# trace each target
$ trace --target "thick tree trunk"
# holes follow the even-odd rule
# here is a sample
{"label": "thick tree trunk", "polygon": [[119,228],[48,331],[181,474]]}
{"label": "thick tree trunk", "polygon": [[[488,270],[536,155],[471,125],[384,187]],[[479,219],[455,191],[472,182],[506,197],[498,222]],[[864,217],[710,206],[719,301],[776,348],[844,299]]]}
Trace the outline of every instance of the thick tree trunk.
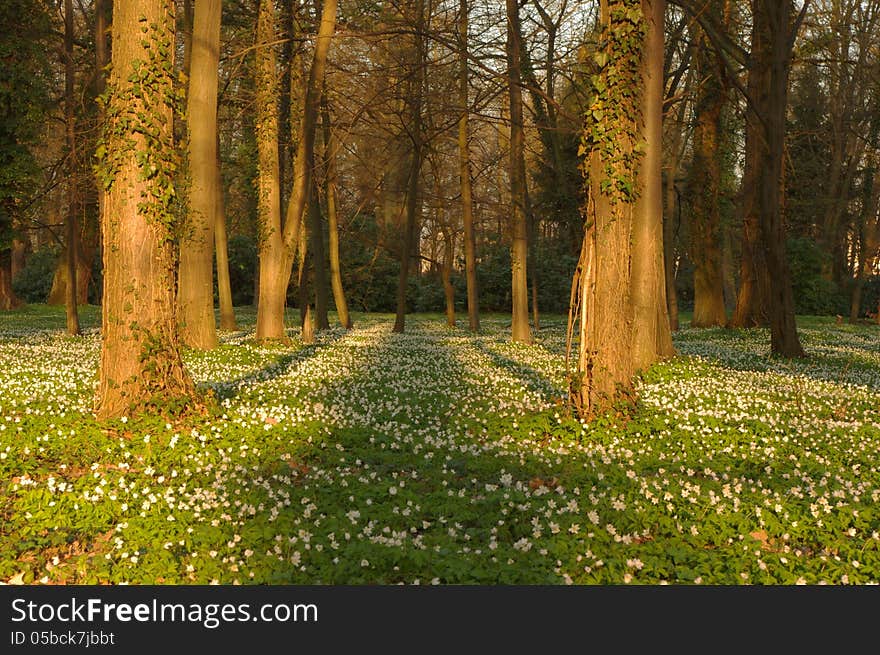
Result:
{"label": "thick tree trunk", "polygon": [[469,327],[472,332],[480,331],[479,306],[476,265],[476,250],[474,222],[469,140],[469,108],[468,35],[468,0],[460,0],[459,11],[459,99],[461,115],[458,126],[458,138],[465,258],[465,265]]}
{"label": "thick tree trunk", "polygon": [[405,223],[399,249],[400,257],[400,267],[396,303],[396,314],[393,332],[402,334],[405,330],[405,319],[407,308],[407,291],[417,225],[420,211],[420,177],[423,155],[422,113],[425,54],[424,26],[425,22],[425,0],[415,0],[415,25],[414,64],[412,73],[412,81],[408,99],[409,107],[409,124],[407,128],[411,142],[411,161],[408,182]]}
{"label": "thick tree trunk", "polygon": [[[61,251],[53,277],[52,284],[45,304],[52,306],[66,305],[68,295],[69,261],[68,250],[66,245]],[[88,303],[88,290],[92,275],[92,267],[91,260],[87,259],[83,249],[84,245],[81,238],[73,239],[79,245],[76,272],[76,291],[77,303],[80,305]]]}
{"label": "thick tree trunk", "polygon": [[[101,362],[96,407],[97,417],[105,419],[143,411],[161,411],[173,402],[192,403],[196,391],[180,357],[174,296],[176,260],[173,244],[174,220],[169,191],[173,186],[173,172],[166,169],[168,160],[174,159],[173,112],[168,100],[173,94],[172,62],[161,58],[158,52],[173,53],[174,33],[173,1],[169,0],[135,0],[114,3],[112,70],[110,76],[109,122],[105,128],[105,169],[109,175],[109,188],[102,214],[104,273]],[[152,57],[145,62],[143,41],[150,41]],[[151,85],[141,85],[141,72],[149,72]],[[154,166],[158,174],[148,175]],[[142,25],[150,26],[145,34]]]}
{"label": "thick tree trunk", "polygon": [[12,242],[11,267],[11,277],[13,281],[24,268],[26,264],[27,252],[28,245],[26,241],[14,238]]}
{"label": "thick tree trunk", "polygon": [[528,237],[524,148],[524,127],[522,85],[519,5],[517,0],[506,0],[507,18],[507,54],[510,119],[510,174],[511,196],[511,232],[512,236],[511,255],[512,341],[530,343],[532,339],[529,323],[528,277],[527,273],[528,251]]}
{"label": "thick tree trunk", "polygon": [[65,22],[64,53],[65,83],[65,108],[66,140],[68,159],[66,235],[66,265],[67,281],[65,299],[67,334],[76,335],[81,334],[78,314],[77,273],[79,248],[78,243],[78,213],[81,209],[81,197],[78,185],[78,173],[74,83],[75,70],[73,56],[74,34],[74,20],[72,0],[64,0]]}
{"label": "thick tree trunk", "polygon": [[285,245],[282,239],[279,156],[278,95],[277,59],[274,48],[270,44],[275,40],[275,14],[274,3],[270,0],[261,0],[258,17],[256,43],[256,129],[258,156],[258,218],[259,240],[259,301],[257,309],[256,339],[284,339],[286,335],[284,324],[287,283],[281,283],[286,258]]}
{"label": "thick tree trunk", "polygon": [[723,113],[726,100],[722,79],[722,65],[711,52],[707,39],[703,39],[701,46],[696,49],[696,64],[701,81],[695,105],[693,155],[689,178],[690,193],[693,199],[690,227],[691,243],[691,259],[694,264],[694,308],[691,327],[713,327],[726,325],[727,319],[724,298],[721,240],[721,213],[720,200],[722,165]]}
{"label": "thick tree trunk", "polygon": [[194,119],[188,121],[189,139],[189,166],[190,180],[187,234],[181,244],[178,297],[178,308],[181,339],[184,345],[203,350],[216,348],[217,338],[213,296],[213,277],[214,231],[217,220],[218,184],[217,165],[217,102],[221,15],[221,0],[196,0],[195,6],[190,75],[187,97],[187,115]]}
{"label": "thick tree trunk", "polygon": [[[591,147],[588,169],[589,197],[586,213],[587,229],[578,273],[576,292],[579,304],[580,336],[577,379],[573,381],[572,395],[581,416],[591,416],[606,411],[620,401],[632,398],[632,376],[639,370],[673,353],[665,293],[665,275],[663,263],[662,190],[661,178],[663,23],[665,3],[661,0],[643,0],[630,8],[640,10],[648,25],[639,68],[633,79],[621,79],[631,68],[629,63],[615,63],[615,57],[629,55],[616,41],[621,28],[619,14],[611,14],[607,3],[602,3],[600,43],[604,43],[606,59],[596,78],[607,89],[620,85],[638,89],[630,107],[620,108],[621,98],[598,93],[587,113],[586,134]],[[605,184],[611,168],[614,175],[630,181],[635,193],[629,196],[615,184]],[[613,134],[616,161],[608,161],[607,136],[592,142],[590,134]],[[625,162],[638,159],[636,145],[643,141],[646,147],[640,162],[630,169]],[[620,122],[629,119],[629,126]]]}
{"label": "thick tree trunk", "polygon": [[353,327],[344,291],[341,272],[337,204],[337,180],[336,163],[337,145],[331,123],[327,95],[327,90],[325,85],[322,101],[322,123],[324,142],[326,179],[325,180],[325,189],[328,224],[328,242],[331,282],[335,306],[340,324],[344,329],[349,330]]}
{"label": "thick tree trunk", "polygon": [[758,39],[763,42],[752,51],[769,58],[770,81],[767,105],[761,107],[767,145],[761,167],[761,178],[759,201],[762,219],[761,227],[770,285],[769,309],[770,313],[771,353],[789,358],[805,356],[797,332],[791,279],[785,246],[786,234],[782,209],[782,191],[789,78],[793,45],[792,22],[795,10],[792,0],[777,3],[767,3],[763,0],[753,0]]}

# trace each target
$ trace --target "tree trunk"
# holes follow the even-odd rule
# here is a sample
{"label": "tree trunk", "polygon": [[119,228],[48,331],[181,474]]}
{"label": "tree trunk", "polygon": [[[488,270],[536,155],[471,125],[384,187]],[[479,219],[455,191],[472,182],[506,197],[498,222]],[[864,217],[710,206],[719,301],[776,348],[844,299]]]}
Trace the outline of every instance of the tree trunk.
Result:
{"label": "tree trunk", "polygon": [[444,255],[441,273],[444,290],[446,316],[447,318],[447,325],[454,328],[456,325],[454,287],[451,280],[451,276],[453,267],[454,251],[454,247],[452,235],[450,230],[446,229],[443,231],[444,249]]}
{"label": "tree trunk", "polygon": [[347,330],[352,329],[353,325],[349,312],[342,281],[340,260],[338,219],[337,210],[337,184],[336,157],[338,145],[335,139],[330,119],[329,104],[327,97],[327,89],[325,84],[324,92],[322,96],[322,124],[324,141],[325,161],[325,189],[328,224],[328,237],[331,283],[338,318],[341,326]]}
{"label": "tree trunk", "polygon": [[[173,94],[174,3],[170,0],[133,0],[115,3],[112,28],[113,48],[105,141],[102,147],[105,178],[108,191],[102,216],[104,271],[101,359],[96,407],[99,419],[118,417],[145,410],[153,412],[168,408],[172,402],[192,403],[196,390],[180,358],[174,295],[176,260],[172,236],[175,229],[172,203],[174,147],[173,136],[173,111],[168,100]],[[151,44],[148,52],[142,44],[145,40]],[[146,76],[150,85],[140,82]]]}
{"label": "tree trunk", "polygon": [[640,136],[645,149],[638,172],[637,184],[641,192],[635,203],[633,218],[632,257],[632,300],[634,312],[633,335],[633,358],[635,371],[643,370],[658,361],[674,355],[666,297],[663,240],[662,147],[662,131],[664,88],[663,76],[665,0],[641,0],[642,15],[648,23],[641,73],[644,87],[640,110],[642,123]]}
{"label": "tree trunk", "polygon": [[417,223],[420,210],[420,177],[423,155],[422,113],[425,52],[424,26],[425,22],[425,0],[415,0],[416,19],[415,23],[414,64],[412,74],[412,83],[407,101],[409,105],[409,124],[407,129],[411,140],[411,159],[406,202],[406,213],[403,237],[400,243],[400,268],[396,304],[396,314],[393,332],[402,334],[405,329],[405,317],[407,309],[407,289]]}
{"label": "tree trunk", "polygon": [[[316,126],[321,94],[320,85],[324,77],[329,47],[335,28],[337,0],[324,0],[319,30],[303,103],[302,118],[300,122],[297,148],[293,171],[293,187],[290,194],[283,230],[272,231],[273,251],[278,253],[265,269],[261,268],[260,304],[258,309],[257,338],[282,338],[284,334],[284,310],[287,290],[292,274],[292,268],[304,223],[303,219],[311,183]],[[278,130],[277,87],[273,95],[274,115],[275,170],[277,171],[277,142]],[[271,72],[277,82],[273,52]],[[274,38],[274,29],[271,38],[266,31],[267,43]]]}
{"label": "tree trunk", "polygon": [[238,329],[233,306],[228,256],[228,240],[225,208],[219,157],[219,155],[215,165],[215,187],[216,193],[215,208],[214,240],[217,275],[218,295],[220,310],[220,330],[231,331]]}
{"label": "tree trunk", "polygon": [[480,331],[479,305],[476,266],[476,247],[475,238],[469,140],[469,112],[468,29],[468,0],[460,0],[459,31],[459,99],[461,115],[458,126],[458,138],[465,258],[468,315],[470,331],[476,332]]}
{"label": "tree trunk", "polygon": [[[662,154],[662,111],[663,19],[665,4],[662,0],[627,1],[627,9],[639,11],[647,25],[643,47],[632,54],[631,34],[627,34],[627,21],[618,12],[612,13],[607,3],[601,5],[600,69],[596,78],[598,91],[586,115],[584,143],[590,155],[586,167],[590,193],[586,213],[587,228],[573,296],[578,298],[580,329],[578,376],[573,382],[572,395],[580,415],[588,417],[611,409],[618,401],[631,399],[633,374],[673,352],[666,301],[663,250],[661,158]],[[633,87],[638,93],[623,98],[614,90]],[[638,144],[644,142],[644,154],[639,162]]]}
{"label": "tree trunk", "polygon": [[313,266],[313,280],[315,295],[315,310],[316,326],[318,330],[329,330],[328,308],[329,300],[327,273],[323,235],[322,219],[316,178],[312,175],[312,180],[309,203],[307,209],[307,216],[309,224],[308,232],[310,239],[311,259]]}
{"label": "tree trunk", "polygon": [[27,242],[13,237],[12,245],[11,264],[11,277],[13,281],[24,268],[26,264],[27,250],[28,246]]}
{"label": "tree trunk", "polygon": [[700,81],[694,112],[693,156],[689,178],[690,193],[693,199],[691,221],[691,259],[694,264],[694,308],[691,327],[713,327],[726,325],[727,320],[724,296],[721,242],[721,212],[720,201],[722,166],[723,113],[726,102],[726,95],[722,80],[723,66],[712,53],[707,39],[701,36],[701,46],[696,48],[696,64]]}
{"label": "tree trunk", "polygon": [[22,300],[16,296],[12,288],[12,249],[8,248],[0,250],[0,311],[7,311],[18,308],[24,304]]}
{"label": "tree trunk", "polygon": [[[730,328],[751,328],[767,325],[769,318],[770,281],[768,277],[765,253],[762,245],[760,223],[759,186],[762,182],[761,168],[767,146],[761,120],[753,109],[745,114],[745,159],[740,198],[742,219],[740,282],[735,311],[729,323]],[[753,48],[752,66],[748,73],[747,93],[756,107],[767,106],[770,89],[770,74],[768,62]],[[753,25],[752,43],[760,44]]]}
{"label": "tree trunk", "polygon": [[[52,285],[46,300],[46,304],[52,306],[66,305],[68,296],[69,262],[68,247],[62,248],[53,276]],[[91,258],[88,259],[83,251],[83,240],[80,235],[73,239],[78,246],[78,253],[76,267],[76,298],[79,305],[88,304],[88,289],[92,275]],[[65,224],[65,235],[68,240],[67,227]]]}
{"label": "tree trunk", "polygon": [[257,310],[256,339],[284,339],[286,335],[284,323],[287,284],[281,284],[286,257],[282,235],[280,190],[278,104],[278,92],[277,57],[272,43],[275,38],[275,14],[274,3],[270,0],[261,0],[259,8],[256,42],[255,86],[256,100],[256,129],[258,156],[259,301]]}
{"label": "tree trunk", "polygon": [[189,139],[189,166],[190,180],[187,233],[181,244],[178,296],[178,308],[182,344],[206,351],[217,346],[217,338],[213,296],[213,263],[214,233],[218,211],[218,161],[217,102],[221,15],[221,0],[196,0],[191,53],[191,68],[187,98],[187,115],[195,119],[188,121]]}
{"label": "tree trunk", "polygon": [[529,324],[528,278],[527,273],[528,249],[525,165],[524,156],[524,129],[522,85],[519,5],[517,0],[506,0],[507,18],[507,53],[510,118],[510,175],[512,215],[511,224],[512,241],[511,254],[512,282],[511,286],[512,308],[512,320],[511,324],[512,340],[516,342],[530,343],[532,339]]}
{"label": "tree trunk", "polygon": [[78,229],[77,215],[81,208],[81,198],[78,186],[76,127],[76,119],[74,105],[74,80],[75,72],[73,56],[74,34],[74,21],[72,0],[64,0],[65,22],[64,51],[65,85],[65,104],[66,142],[68,152],[67,189],[68,200],[66,222],[66,265],[67,281],[65,299],[67,333],[72,336],[81,334],[78,313],[77,278],[78,255],[79,249],[77,241]]}
{"label": "tree trunk", "polygon": [[794,9],[792,0],[776,3],[768,3],[764,0],[753,0],[759,45],[752,50],[769,59],[770,81],[767,105],[761,108],[767,145],[762,162],[759,202],[762,219],[761,227],[770,285],[769,301],[771,338],[771,353],[789,358],[805,356],[797,332],[791,279],[785,247],[786,235],[782,210],[782,198],[788,88],[794,36],[792,24]]}

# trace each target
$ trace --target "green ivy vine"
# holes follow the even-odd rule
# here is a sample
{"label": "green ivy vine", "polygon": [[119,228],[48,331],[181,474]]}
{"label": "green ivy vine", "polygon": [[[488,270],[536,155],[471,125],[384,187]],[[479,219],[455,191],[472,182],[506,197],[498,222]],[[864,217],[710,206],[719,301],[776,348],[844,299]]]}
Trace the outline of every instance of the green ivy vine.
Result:
{"label": "green ivy vine", "polygon": [[104,94],[99,100],[106,114],[103,134],[96,150],[96,174],[105,191],[109,192],[115,183],[120,170],[133,154],[138,167],[140,181],[147,181],[138,209],[167,241],[176,241],[179,205],[175,187],[180,178],[181,164],[179,149],[175,148],[173,130],[169,120],[168,106],[182,116],[184,108],[182,85],[175,85],[173,29],[173,17],[168,13],[160,23],[150,22],[144,17],[139,18],[143,58],[134,58],[127,78],[120,80],[118,76],[112,76]]}
{"label": "green ivy vine", "polygon": [[639,107],[639,96],[643,85],[642,74],[642,62],[648,27],[641,6],[641,0],[612,0],[609,5],[599,44],[593,57],[598,72],[591,79],[593,94],[592,101],[585,115],[584,126],[579,152],[583,177],[588,178],[591,157],[596,153],[602,163],[604,176],[599,185],[601,192],[609,198],[612,205],[633,203],[639,195],[635,180],[639,164],[645,148],[639,134],[642,116]]}

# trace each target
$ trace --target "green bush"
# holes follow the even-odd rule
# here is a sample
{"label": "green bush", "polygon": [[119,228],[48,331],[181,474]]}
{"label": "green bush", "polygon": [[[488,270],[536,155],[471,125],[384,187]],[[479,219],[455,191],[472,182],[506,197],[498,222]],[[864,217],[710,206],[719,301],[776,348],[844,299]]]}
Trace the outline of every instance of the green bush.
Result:
{"label": "green bush", "polygon": [[796,311],[798,314],[821,315],[847,314],[849,302],[848,294],[831,281],[822,276],[822,269],[828,255],[822,251],[816,242],[810,239],[797,237],[787,240],[787,249]]}
{"label": "green bush", "polygon": [[13,280],[12,287],[17,296],[28,303],[45,303],[50,291],[59,255],[59,249],[53,246],[41,248],[27,257],[25,266]]}

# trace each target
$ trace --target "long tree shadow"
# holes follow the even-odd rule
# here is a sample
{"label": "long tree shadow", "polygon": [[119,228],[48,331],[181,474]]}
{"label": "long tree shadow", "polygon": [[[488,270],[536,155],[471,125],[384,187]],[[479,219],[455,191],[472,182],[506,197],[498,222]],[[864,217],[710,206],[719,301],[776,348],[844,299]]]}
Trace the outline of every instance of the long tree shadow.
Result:
{"label": "long tree shadow", "polygon": [[345,336],[344,332],[337,330],[318,332],[317,340],[311,344],[303,344],[296,340],[289,345],[275,344],[260,344],[254,341],[246,346],[260,348],[262,355],[273,356],[275,351],[279,353],[266,364],[255,368],[244,374],[228,380],[219,379],[199,381],[199,387],[212,389],[219,400],[232,398],[256,385],[268,383],[289,373],[292,368],[315,356],[322,350],[331,346]]}

